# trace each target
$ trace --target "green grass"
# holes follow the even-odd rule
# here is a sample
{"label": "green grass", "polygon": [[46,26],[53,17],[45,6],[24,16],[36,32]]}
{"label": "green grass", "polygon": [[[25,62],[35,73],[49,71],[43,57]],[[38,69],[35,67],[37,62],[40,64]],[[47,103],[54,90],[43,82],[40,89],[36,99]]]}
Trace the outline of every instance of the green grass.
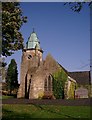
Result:
{"label": "green grass", "polygon": [[74,118],[72,119],[77,118],[90,118],[90,107],[88,106],[66,106],[56,105],[58,106],[54,105],[30,105],[32,104],[28,105],[23,105],[13,104],[15,105],[11,104],[7,105],[6,104],[1,108],[3,108],[2,111],[3,119],[7,118],[7,120],[19,120],[17,119],[24,120],[24,119],[27,120],[33,118],[69,118],[71,119]]}
{"label": "green grass", "polygon": [[3,95],[2,94],[2,98],[1,96],[0,99],[7,99],[14,98],[14,96],[9,96],[5,95],[7,96]]}

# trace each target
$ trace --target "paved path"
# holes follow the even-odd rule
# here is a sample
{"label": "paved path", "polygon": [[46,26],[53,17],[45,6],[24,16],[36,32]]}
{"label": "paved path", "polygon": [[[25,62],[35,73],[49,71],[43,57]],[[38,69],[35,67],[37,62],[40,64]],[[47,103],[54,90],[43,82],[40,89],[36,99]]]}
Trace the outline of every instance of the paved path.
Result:
{"label": "paved path", "polygon": [[68,100],[56,99],[58,100],[50,100],[46,99],[45,101],[45,99],[41,100],[36,100],[22,99],[10,98],[12,99],[6,99],[2,100],[2,104],[34,104],[38,105],[36,104],[43,105],[57,105],[70,106],[91,106],[92,105],[92,101],[91,103],[92,99],[92,98],[90,99],[82,99]]}

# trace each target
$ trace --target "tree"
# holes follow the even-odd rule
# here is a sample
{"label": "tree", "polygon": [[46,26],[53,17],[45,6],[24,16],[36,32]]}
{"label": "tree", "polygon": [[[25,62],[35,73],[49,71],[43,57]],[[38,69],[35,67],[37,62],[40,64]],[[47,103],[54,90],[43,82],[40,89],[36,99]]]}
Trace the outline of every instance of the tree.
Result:
{"label": "tree", "polygon": [[18,74],[17,65],[14,59],[11,59],[11,62],[8,67],[7,72],[6,78],[7,90],[11,92],[10,93],[11,95],[12,91],[18,88]]}
{"label": "tree", "polygon": [[23,49],[23,39],[22,35],[20,31],[20,29],[23,24],[23,23],[27,22],[27,17],[23,16],[22,13],[23,15],[21,8],[20,9],[20,4],[17,2],[3,2],[2,5],[2,55],[8,57],[6,56],[11,56],[14,52],[15,51],[22,49]]}
{"label": "tree", "polygon": [[2,80],[5,80],[6,76],[6,68],[7,70],[6,65],[8,65],[4,62],[5,58],[1,58],[0,56],[0,76]]}
{"label": "tree", "polygon": [[78,12],[79,13],[82,9],[85,3],[88,4],[89,8],[92,4],[92,0],[91,2],[87,2],[89,1],[87,0],[88,1],[84,0],[84,2],[67,2],[63,4],[65,5],[69,5],[70,9],[74,11],[74,12]]}

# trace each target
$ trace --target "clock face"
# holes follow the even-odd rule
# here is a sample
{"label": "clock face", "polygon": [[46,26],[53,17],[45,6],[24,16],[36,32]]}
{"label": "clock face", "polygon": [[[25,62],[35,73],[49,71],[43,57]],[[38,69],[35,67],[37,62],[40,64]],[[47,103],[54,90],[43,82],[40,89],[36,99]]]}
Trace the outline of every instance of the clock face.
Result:
{"label": "clock face", "polygon": [[31,59],[33,57],[30,55],[28,55],[28,59]]}

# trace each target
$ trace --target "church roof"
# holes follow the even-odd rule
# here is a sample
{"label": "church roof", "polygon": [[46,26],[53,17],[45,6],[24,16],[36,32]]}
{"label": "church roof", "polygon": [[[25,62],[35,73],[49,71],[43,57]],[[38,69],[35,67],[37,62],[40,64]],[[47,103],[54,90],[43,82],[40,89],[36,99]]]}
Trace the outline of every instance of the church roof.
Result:
{"label": "church roof", "polygon": [[91,80],[90,75],[90,71],[79,71],[77,72],[69,72],[70,76],[75,79],[78,84],[82,85],[86,85],[90,84]]}
{"label": "church roof", "polygon": [[26,49],[36,49],[34,48],[39,49],[40,49],[40,43],[36,33],[35,31],[34,33],[34,29],[33,31],[28,39],[27,43],[26,44]]}

